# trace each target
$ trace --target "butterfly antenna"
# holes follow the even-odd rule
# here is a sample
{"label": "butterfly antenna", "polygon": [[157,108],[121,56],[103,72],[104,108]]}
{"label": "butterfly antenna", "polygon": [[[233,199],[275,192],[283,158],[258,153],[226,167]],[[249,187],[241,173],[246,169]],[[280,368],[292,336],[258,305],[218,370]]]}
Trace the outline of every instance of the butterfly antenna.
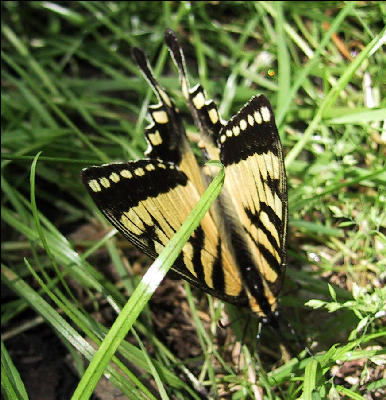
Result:
{"label": "butterfly antenna", "polygon": [[[298,333],[292,325],[289,320],[288,321],[285,317],[281,317],[282,321],[285,323],[289,330],[292,335],[294,336],[299,347],[300,348],[305,349],[309,356],[313,357],[314,356],[312,352],[308,346],[304,344]],[[279,332],[281,332],[280,329]]]}

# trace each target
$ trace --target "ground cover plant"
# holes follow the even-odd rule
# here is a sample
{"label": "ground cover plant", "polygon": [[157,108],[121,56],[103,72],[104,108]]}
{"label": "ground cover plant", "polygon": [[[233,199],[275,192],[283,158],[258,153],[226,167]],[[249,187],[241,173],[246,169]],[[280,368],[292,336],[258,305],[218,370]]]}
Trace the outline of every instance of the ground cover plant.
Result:
{"label": "ground cover plant", "polygon": [[[378,2],[30,2],[2,1],[2,353],[2,396],[7,399],[51,399],[86,398],[105,399],[111,396],[133,399],[149,398],[292,399],[330,398],[379,399],[384,398],[385,290],[385,108],[384,3]],[[130,56],[133,45],[145,50],[162,85],[166,88],[183,115],[187,132],[198,154],[197,135],[163,39],[165,27],[174,29],[183,47],[192,84],[200,81],[226,120],[255,94],[262,93],[271,101],[284,150],[289,187],[289,258],[284,288],[281,293],[281,335],[267,325],[256,339],[258,322],[247,312],[224,304],[168,274],[149,301],[135,291],[144,287],[143,277],[151,262],[110,227],[88,196],[79,176],[81,169],[90,165],[142,158],[146,145],[143,133],[148,105],[154,103],[154,97]],[[96,362],[89,364],[121,310],[121,321],[111,329]],[[130,313],[124,304],[132,298]]]}

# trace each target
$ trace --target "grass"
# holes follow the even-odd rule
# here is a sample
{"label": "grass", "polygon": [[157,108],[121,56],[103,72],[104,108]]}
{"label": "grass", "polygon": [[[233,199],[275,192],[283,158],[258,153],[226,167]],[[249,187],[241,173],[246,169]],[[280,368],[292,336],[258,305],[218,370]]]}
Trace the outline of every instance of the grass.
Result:
{"label": "grass", "polygon": [[[5,399],[34,398],[35,393],[28,382],[29,371],[18,352],[38,336],[49,335],[70,361],[77,378],[67,397],[88,398],[81,388],[93,390],[102,374],[129,399],[190,398],[274,399],[349,398],[383,398],[385,383],[381,368],[384,363],[385,271],[385,124],[386,107],[384,102],[385,60],[380,44],[385,37],[384,23],[385,9],[383,2],[295,2],[217,2],[75,2],[58,4],[45,2],[18,3],[2,1],[2,278],[5,288],[2,311],[2,393]],[[155,99],[130,57],[130,46],[144,48],[162,85],[171,93],[185,118],[188,133],[194,138],[195,133],[163,40],[164,28],[174,28],[183,45],[192,82],[201,81],[209,96],[216,99],[223,117],[229,119],[254,93],[264,93],[272,103],[286,156],[290,210],[289,264],[281,300],[281,314],[296,329],[300,344],[288,330],[283,332],[295,354],[280,361],[279,338],[266,326],[258,343],[255,338],[257,324],[250,322],[243,346],[239,340],[247,317],[237,320],[240,311],[180,282],[166,281],[141,312],[124,340],[114,339],[112,345],[117,350],[105,355],[95,370],[85,370],[118,314],[141,281],[147,263],[106,222],[87,195],[79,177],[82,167],[111,161],[141,158],[146,147],[143,132],[147,108]],[[228,312],[232,328],[220,329],[217,322],[226,320]],[[94,393],[102,398],[105,391],[98,385]],[[41,350],[42,364],[51,365]],[[314,355],[302,350],[307,345]],[[124,322],[124,334],[131,325]],[[50,383],[42,378],[42,388]]]}

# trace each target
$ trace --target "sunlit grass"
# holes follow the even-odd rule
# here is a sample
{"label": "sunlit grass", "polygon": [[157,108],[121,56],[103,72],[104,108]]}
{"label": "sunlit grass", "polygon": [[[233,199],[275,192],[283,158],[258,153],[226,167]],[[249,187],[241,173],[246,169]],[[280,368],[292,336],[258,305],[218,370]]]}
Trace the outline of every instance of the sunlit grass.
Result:
{"label": "sunlit grass", "polygon": [[[223,304],[195,290],[186,289],[187,301],[175,304],[195,332],[196,340],[185,345],[201,349],[183,358],[167,345],[179,331],[159,332],[155,305],[146,306],[133,326],[135,330],[122,342],[104,374],[129,398],[259,398],[310,398],[318,393],[321,398],[358,398],[383,389],[379,368],[385,331],[380,322],[385,314],[385,181],[384,147],[386,142],[384,119],[386,111],[382,90],[385,62],[380,46],[385,10],[382,2],[355,3],[305,2],[219,2],[85,2],[47,3],[2,2],[2,279],[11,292],[3,299],[2,392],[5,398],[26,398],[23,379],[9,341],[23,338],[46,323],[67,349],[80,379],[94,353],[94,343],[100,344],[114,319],[96,319],[102,309],[120,311],[139,283],[147,265],[126,242],[117,237],[88,196],[79,176],[84,166],[112,161],[142,158],[146,145],[143,134],[148,106],[155,100],[130,57],[130,46],[138,46],[146,51],[162,84],[174,98],[186,121],[187,132],[195,143],[197,136],[163,40],[165,26],[175,30],[184,48],[192,83],[201,82],[211,98],[215,98],[225,119],[231,117],[253,94],[264,93],[273,105],[285,153],[289,186],[289,264],[281,301],[282,319],[291,322],[301,339],[301,343],[282,327],[291,347],[300,353],[280,362],[278,339],[269,327],[264,328],[259,344],[255,339],[257,321],[251,320],[244,347],[237,344],[249,315],[237,321],[240,310],[229,308],[231,328],[220,329],[217,322],[227,320]],[[340,365],[356,365],[351,375],[340,372]],[[31,176],[32,159],[41,151],[35,170]],[[312,349],[313,356],[302,350],[306,345]]]}

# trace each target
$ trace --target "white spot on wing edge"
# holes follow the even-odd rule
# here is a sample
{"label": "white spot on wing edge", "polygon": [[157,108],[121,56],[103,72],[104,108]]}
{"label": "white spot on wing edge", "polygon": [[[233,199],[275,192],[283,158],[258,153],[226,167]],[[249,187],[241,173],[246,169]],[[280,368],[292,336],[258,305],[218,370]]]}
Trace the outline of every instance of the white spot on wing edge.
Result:
{"label": "white spot on wing edge", "polygon": [[124,169],[120,171],[120,175],[125,178],[130,178],[132,177],[132,173],[128,170],[126,169]]}
{"label": "white spot on wing edge", "polygon": [[247,122],[243,119],[241,119],[239,125],[241,130],[245,130],[247,127]]}
{"label": "white spot on wing edge", "polygon": [[112,182],[117,183],[120,181],[120,177],[116,172],[112,172],[109,177],[109,178]]}
{"label": "white spot on wing edge", "polygon": [[210,111],[209,109],[208,115],[209,113],[209,117],[212,123],[215,124],[219,121],[219,117],[218,113],[216,109],[211,109]]}
{"label": "white spot on wing edge", "polygon": [[110,183],[108,178],[104,177],[103,177],[99,179],[101,185],[105,187],[105,188],[109,188],[110,187]]}
{"label": "white spot on wing edge", "polygon": [[267,122],[269,122],[271,117],[271,114],[269,110],[266,106],[262,106],[264,107],[261,107],[260,112],[264,121]]}
{"label": "white spot on wing edge", "polygon": [[101,188],[98,182],[96,181],[98,180],[93,179],[88,182],[88,184],[89,186],[93,192],[100,192],[101,190]]}
{"label": "white spot on wing edge", "polygon": [[151,171],[155,170],[155,166],[153,164],[149,164],[145,166],[145,168],[147,171]]}
{"label": "white spot on wing edge", "polygon": [[148,137],[152,145],[155,146],[160,145],[162,143],[162,139],[158,130],[157,129],[154,133],[150,133],[149,132]]}
{"label": "white spot on wing edge", "polygon": [[257,124],[261,124],[262,122],[262,118],[261,114],[257,111],[255,111],[254,114],[254,118]]}
{"label": "white spot on wing edge", "polygon": [[145,173],[143,169],[144,168],[140,168],[140,167],[134,170],[134,174],[138,176],[142,176],[146,174]]}

